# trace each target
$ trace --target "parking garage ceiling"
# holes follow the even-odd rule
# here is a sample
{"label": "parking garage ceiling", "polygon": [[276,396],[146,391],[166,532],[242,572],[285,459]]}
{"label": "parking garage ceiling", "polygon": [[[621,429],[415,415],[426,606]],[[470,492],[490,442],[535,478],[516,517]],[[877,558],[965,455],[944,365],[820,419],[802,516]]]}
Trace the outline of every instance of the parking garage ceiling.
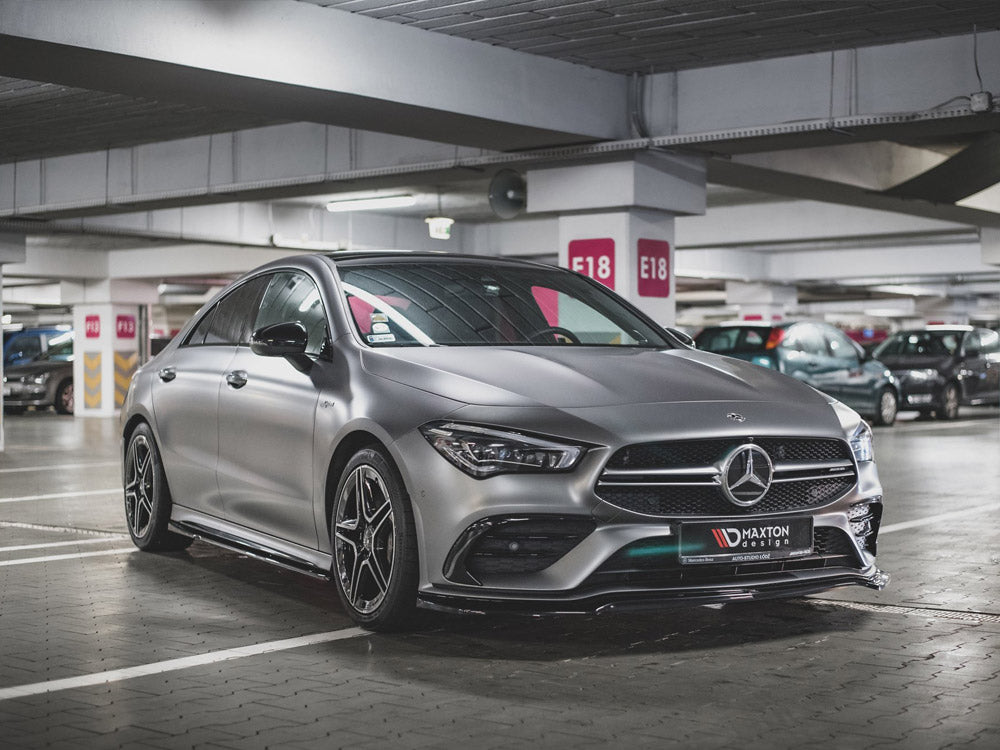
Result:
{"label": "parking garage ceiling", "polygon": [[[493,0],[295,0],[320,8],[550,59],[612,74],[645,76],[809,54],[971,34],[974,28],[982,35],[1000,29],[1000,4],[992,0],[825,2],[790,0],[729,1],[701,0],[585,0],[581,2]],[[252,97],[192,96],[182,87],[142,88],[119,84],[130,76],[120,69],[81,70],[54,57],[49,63],[17,57],[16,46],[0,45],[0,164],[174,141],[308,119],[270,105],[252,106]],[[996,183],[997,159],[975,159],[976,150],[992,155],[1000,113],[953,120],[933,118],[920,122],[877,123],[869,134],[859,125],[853,132],[857,140],[872,138],[915,146],[950,158],[967,150],[965,156],[937,167],[944,180],[914,177],[882,195],[883,186],[835,185],[808,174],[794,174],[719,159],[710,165],[710,178],[732,187],[710,191],[709,206],[770,200],[748,191],[822,199],[825,193],[848,205],[884,204],[897,209],[908,201],[913,212],[929,211],[943,220],[988,226],[993,218],[951,205],[951,201],[969,194],[969,187]],[[487,218],[483,179],[449,180],[444,189],[433,174],[408,184],[432,195],[471,221]],[[717,141],[703,148],[709,154],[738,154],[800,146],[825,146],[839,137],[835,128],[804,133],[781,132],[767,138]],[[311,192],[309,186],[286,187],[269,192],[267,186],[241,199],[261,201],[296,200],[328,197],[330,184]],[[240,3],[188,4],[206,12],[241,8]],[[25,231],[24,222],[7,221],[6,229]],[[38,217],[36,231],[43,231],[46,219]],[[335,114],[320,121],[335,125]],[[496,146],[505,151],[505,133]],[[392,185],[406,185],[397,175]],[[976,62],[969,54],[971,76]],[[412,211],[425,212],[423,203]]]}

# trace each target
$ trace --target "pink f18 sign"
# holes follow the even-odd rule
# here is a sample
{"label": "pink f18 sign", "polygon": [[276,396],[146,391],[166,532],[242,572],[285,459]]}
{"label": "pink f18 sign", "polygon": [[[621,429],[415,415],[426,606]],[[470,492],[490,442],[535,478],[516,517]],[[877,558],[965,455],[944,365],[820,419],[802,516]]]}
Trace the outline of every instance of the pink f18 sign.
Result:
{"label": "pink f18 sign", "polygon": [[613,238],[599,238],[595,239],[583,239],[570,241],[568,248],[568,266],[571,270],[581,273],[602,283],[611,289],[615,289],[615,244]]}
{"label": "pink f18 sign", "polygon": [[668,242],[659,240],[639,239],[637,245],[637,292],[640,297],[670,297],[670,246]]}
{"label": "pink f18 sign", "polygon": [[99,338],[101,333],[101,325],[100,316],[95,314],[96,315],[85,315],[85,338]]}

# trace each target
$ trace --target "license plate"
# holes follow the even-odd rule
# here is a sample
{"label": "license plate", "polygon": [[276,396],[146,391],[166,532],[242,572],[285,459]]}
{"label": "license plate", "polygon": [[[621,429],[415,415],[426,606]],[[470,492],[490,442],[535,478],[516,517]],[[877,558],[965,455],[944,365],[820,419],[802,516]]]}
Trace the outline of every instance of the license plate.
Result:
{"label": "license plate", "polygon": [[796,518],[779,520],[727,521],[708,523],[685,523],[680,525],[680,563],[685,564],[697,564],[727,562],[748,562],[774,560],[812,554],[812,518]]}

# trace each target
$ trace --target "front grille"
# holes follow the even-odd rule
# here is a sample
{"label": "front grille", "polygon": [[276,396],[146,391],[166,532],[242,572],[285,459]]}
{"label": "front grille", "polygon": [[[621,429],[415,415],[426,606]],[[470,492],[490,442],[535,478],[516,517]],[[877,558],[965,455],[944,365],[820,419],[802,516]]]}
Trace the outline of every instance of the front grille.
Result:
{"label": "front grille", "polygon": [[[602,500],[620,508],[649,516],[675,517],[684,516],[752,515],[807,510],[829,504],[844,496],[856,483],[856,473],[847,442],[833,439],[736,437],[736,438],[669,442],[629,446],[618,451],[611,457],[595,488],[596,493]],[[733,449],[751,442],[768,452],[774,467],[773,482],[761,500],[749,507],[738,506],[726,499],[720,488],[720,466]]]}
{"label": "front grille", "polygon": [[479,581],[485,576],[504,574],[526,574],[535,573],[547,568],[566,554],[595,529],[596,525],[592,519],[559,517],[533,517],[535,518],[500,519],[472,542],[465,557],[465,569]]}
{"label": "front grille", "polygon": [[586,580],[582,588],[594,589],[608,587],[638,586],[648,588],[664,588],[692,584],[730,583],[760,575],[805,570],[818,570],[828,568],[857,568],[860,564],[850,539],[844,531],[833,527],[816,527],[813,532],[813,553],[807,556],[770,561],[682,565],[679,559],[676,537],[659,537],[646,539],[628,545],[617,552]]}

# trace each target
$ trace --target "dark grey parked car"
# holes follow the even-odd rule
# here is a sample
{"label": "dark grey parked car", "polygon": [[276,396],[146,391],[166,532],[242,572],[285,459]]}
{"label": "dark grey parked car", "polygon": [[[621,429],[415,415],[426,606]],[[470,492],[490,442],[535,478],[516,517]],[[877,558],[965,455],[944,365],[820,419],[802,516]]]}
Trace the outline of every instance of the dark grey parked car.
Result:
{"label": "dark grey parked car", "polygon": [[49,342],[47,351],[39,355],[29,362],[4,368],[3,384],[4,408],[9,412],[21,412],[30,407],[42,408],[53,407],[59,414],[72,414],[74,410],[73,363],[73,332],[65,332]]}
{"label": "dark grey parked car", "polygon": [[923,329],[904,330],[893,334],[875,349],[873,354],[893,371],[902,388],[901,408],[949,419],[957,418],[959,405],[1000,404],[1000,334],[989,329],[966,326],[929,326]]}
{"label": "dark grey parked car", "polygon": [[596,282],[572,272],[538,264],[465,256],[348,253],[276,261],[245,276],[204,307],[169,345],[134,376],[122,414],[125,513],[132,538],[141,549],[179,549],[199,538],[332,580],[349,615],[371,629],[406,627],[416,606],[457,611],[604,612],[678,600],[699,603],[806,594],[852,583],[880,589],[889,579],[874,562],[883,495],[873,457],[871,431],[856,412],[788,377],[742,362],[692,350]]}
{"label": "dark grey parked car", "polygon": [[839,400],[872,420],[875,425],[888,426],[895,422],[899,401],[899,387],[896,379],[886,365],[874,358],[836,327],[820,321],[796,321],[771,325],[746,322],[708,327],[699,332],[695,340],[698,348],[752,362],[798,379]]}

